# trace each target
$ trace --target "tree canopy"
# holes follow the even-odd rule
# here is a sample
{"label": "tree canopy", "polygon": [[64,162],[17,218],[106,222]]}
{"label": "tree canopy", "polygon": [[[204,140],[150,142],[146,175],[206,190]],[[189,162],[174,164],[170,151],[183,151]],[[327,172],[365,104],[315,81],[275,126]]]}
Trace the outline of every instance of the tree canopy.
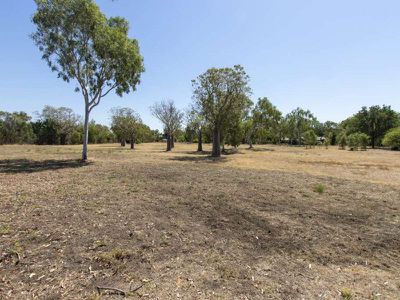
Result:
{"label": "tree canopy", "polygon": [[82,93],[85,104],[85,115],[82,160],[87,160],[88,127],[89,115],[93,108],[97,106],[104,97],[113,90],[120,96],[135,90],[140,81],[140,75],[144,71],[143,59],[140,54],[137,40],[128,37],[129,25],[125,19],[118,17],[107,18],[100,10],[93,0],[36,0],[37,10],[33,17],[33,22],[37,28],[32,37],[39,49],[43,53],[42,57],[53,71],[57,73],[59,78],[69,82],[73,79],[77,81],[75,91]]}
{"label": "tree canopy", "polygon": [[243,119],[247,111],[251,104],[249,97],[251,90],[249,86],[249,77],[241,65],[237,65],[232,68],[212,68],[197,77],[197,79],[192,81],[193,91],[193,97],[195,104],[199,111],[206,121],[213,129],[213,146],[212,155],[216,157],[221,156],[220,142],[221,144],[221,134],[228,128],[229,124],[237,125],[238,120]]}

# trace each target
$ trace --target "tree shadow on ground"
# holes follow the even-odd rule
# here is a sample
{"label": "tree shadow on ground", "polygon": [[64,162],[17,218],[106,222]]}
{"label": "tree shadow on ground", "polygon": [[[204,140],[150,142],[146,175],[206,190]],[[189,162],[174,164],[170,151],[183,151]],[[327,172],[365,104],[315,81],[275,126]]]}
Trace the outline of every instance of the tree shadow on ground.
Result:
{"label": "tree shadow on ground", "polygon": [[250,151],[259,152],[272,152],[276,151],[274,149],[266,148],[247,148],[246,150]]}
{"label": "tree shadow on ground", "polygon": [[45,171],[50,170],[54,170],[70,168],[77,168],[87,166],[91,164],[90,162],[84,162],[80,160],[75,159],[57,160],[51,160],[37,161],[25,159],[9,159],[7,160],[0,160],[0,173],[31,173]]}
{"label": "tree shadow on ground", "polygon": [[202,155],[208,155],[210,156],[212,152],[210,151],[187,151],[183,153],[187,154]]}
{"label": "tree shadow on ground", "polygon": [[214,157],[207,155],[203,155],[201,156],[179,156],[170,158],[170,160],[176,161],[189,162],[197,162],[214,163],[225,162],[227,158],[223,157]]}

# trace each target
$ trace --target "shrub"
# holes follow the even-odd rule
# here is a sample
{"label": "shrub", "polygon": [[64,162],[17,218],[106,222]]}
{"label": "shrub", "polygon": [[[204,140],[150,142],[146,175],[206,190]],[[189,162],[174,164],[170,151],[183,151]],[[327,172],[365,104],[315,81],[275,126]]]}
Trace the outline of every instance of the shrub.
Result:
{"label": "shrub", "polygon": [[363,133],[358,132],[350,135],[349,135],[347,140],[351,151],[356,150],[359,148],[362,150],[366,150],[369,143],[369,136]]}
{"label": "shrub", "polygon": [[347,139],[348,147],[349,145],[351,151],[358,150],[359,142],[358,134],[356,133],[352,133],[354,134],[350,134],[347,138]]}
{"label": "shrub", "polygon": [[339,138],[339,148],[340,150],[344,150],[346,148],[347,142],[347,138],[345,133],[342,133]]}
{"label": "shrub", "polygon": [[400,150],[400,127],[396,128],[394,128],[388,131],[385,135],[382,143],[383,143],[384,146],[389,147],[393,150]]}
{"label": "shrub", "polygon": [[369,143],[369,136],[364,133],[359,133],[358,135],[358,139],[359,145],[361,148],[361,150],[367,150],[367,147]]}
{"label": "shrub", "polygon": [[324,193],[325,189],[325,186],[321,184],[317,184],[319,185],[315,186],[314,191],[315,192],[320,194]]}
{"label": "shrub", "polygon": [[328,132],[330,133],[325,134],[325,137],[324,144],[326,148],[327,150],[329,146],[330,145],[332,144],[333,135],[332,132]]}
{"label": "shrub", "polygon": [[317,137],[314,131],[312,130],[310,130],[304,133],[304,138],[306,146],[306,149],[308,145],[310,148],[316,145],[317,143]]}

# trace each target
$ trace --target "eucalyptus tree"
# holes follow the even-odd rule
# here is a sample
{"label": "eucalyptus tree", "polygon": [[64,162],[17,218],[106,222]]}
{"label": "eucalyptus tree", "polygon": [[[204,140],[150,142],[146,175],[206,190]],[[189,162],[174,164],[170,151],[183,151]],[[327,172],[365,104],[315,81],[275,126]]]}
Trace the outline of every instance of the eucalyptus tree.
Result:
{"label": "eucalyptus tree", "polygon": [[57,73],[58,77],[69,83],[73,79],[76,83],[75,92],[81,92],[85,104],[82,159],[87,161],[88,127],[90,113],[112,90],[119,96],[136,90],[136,86],[140,83],[140,75],[144,71],[143,60],[139,50],[138,40],[128,38],[129,24],[125,19],[118,17],[107,18],[100,10],[93,0],[35,0],[37,9],[33,17],[33,22],[36,26],[36,31],[32,34],[32,38],[43,54],[42,57],[53,71]]}
{"label": "eucalyptus tree", "polygon": [[317,121],[313,114],[309,110],[305,110],[301,108],[297,108],[291,112],[286,116],[287,128],[289,136],[291,141],[296,140],[298,144],[302,144],[303,134],[307,131],[314,128],[313,126]]}
{"label": "eucalyptus tree", "polygon": [[141,119],[138,113],[136,113],[133,109],[129,108],[115,108],[111,110],[112,117],[111,115],[112,122],[111,129],[121,142],[123,145],[123,141],[129,140],[131,149],[134,149],[135,143],[139,136],[141,132],[142,126],[141,128],[142,123]]}
{"label": "eucalyptus tree", "polygon": [[160,120],[164,127],[164,130],[167,136],[167,151],[171,151],[173,147],[173,143],[174,135],[181,127],[184,116],[184,113],[177,108],[172,100],[164,101],[155,103],[154,105],[150,107],[151,113],[152,111],[153,116]]}
{"label": "eucalyptus tree", "polygon": [[266,133],[268,139],[275,143],[280,143],[282,136],[282,114],[270,101],[267,97],[262,97],[264,98],[259,98],[255,106],[252,111],[252,119],[251,126],[248,133],[250,142],[249,145],[252,149],[252,139],[253,135],[259,135],[261,132]]}
{"label": "eucalyptus tree", "polygon": [[213,139],[212,156],[217,157],[221,156],[221,133],[229,124],[235,118],[242,118],[251,103],[249,96],[251,92],[249,85],[249,77],[241,65],[237,65],[232,68],[212,68],[197,77],[197,79],[192,81],[193,91],[193,98],[197,107],[207,123],[212,127],[213,135]]}

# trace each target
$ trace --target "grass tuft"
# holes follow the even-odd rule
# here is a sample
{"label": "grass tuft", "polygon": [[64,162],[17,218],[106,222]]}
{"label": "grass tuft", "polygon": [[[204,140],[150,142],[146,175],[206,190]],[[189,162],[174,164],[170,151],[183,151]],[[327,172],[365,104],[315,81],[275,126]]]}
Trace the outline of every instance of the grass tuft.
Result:
{"label": "grass tuft", "polygon": [[325,191],[326,187],[324,185],[320,184],[316,185],[314,188],[314,192],[321,194],[323,194]]}
{"label": "grass tuft", "polygon": [[351,289],[347,288],[343,288],[340,293],[341,293],[341,297],[345,300],[351,300],[352,298],[352,294]]}

